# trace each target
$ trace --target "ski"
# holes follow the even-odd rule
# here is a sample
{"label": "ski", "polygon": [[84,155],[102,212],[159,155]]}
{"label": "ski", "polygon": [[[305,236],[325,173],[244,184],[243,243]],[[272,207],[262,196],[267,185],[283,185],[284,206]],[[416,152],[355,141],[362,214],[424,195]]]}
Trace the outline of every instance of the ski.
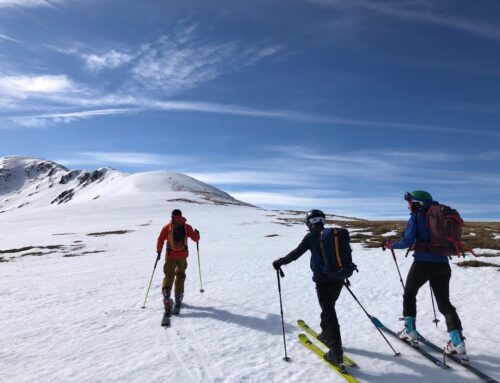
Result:
{"label": "ski", "polygon": [[[300,328],[310,335],[326,348],[330,348],[318,339],[318,334],[310,327],[308,325],[304,320],[299,319],[297,322],[298,327]],[[357,367],[358,365],[351,359],[346,355],[344,353],[343,358],[343,360],[345,364],[351,367]]]}
{"label": "ski", "polygon": [[343,370],[341,367],[331,362],[324,359],[325,353],[319,347],[312,343],[310,339],[304,334],[299,334],[298,336],[300,343],[310,350],[315,354],[322,360],[331,368],[335,371],[341,376],[348,382],[353,383],[361,383],[357,379],[346,371],[344,367]]}
{"label": "ski", "polygon": [[397,333],[384,326],[377,318],[372,316],[371,319],[373,323],[374,323],[376,327],[397,339],[411,348],[415,351],[419,353],[424,357],[435,364],[435,365],[440,367],[444,369],[449,369],[450,367],[445,363],[441,360],[435,357],[426,351],[419,347],[416,347],[409,342],[400,338]]}
{"label": "ski", "polygon": [[[474,367],[469,364],[462,363],[460,359],[454,355],[446,355],[446,358],[450,359],[456,363],[459,364],[486,382],[493,383],[498,383],[498,381],[485,374],[481,371]],[[418,334],[418,341],[424,344],[428,347],[444,355],[444,349],[439,347],[433,343],[428,340],[419,333]]]}

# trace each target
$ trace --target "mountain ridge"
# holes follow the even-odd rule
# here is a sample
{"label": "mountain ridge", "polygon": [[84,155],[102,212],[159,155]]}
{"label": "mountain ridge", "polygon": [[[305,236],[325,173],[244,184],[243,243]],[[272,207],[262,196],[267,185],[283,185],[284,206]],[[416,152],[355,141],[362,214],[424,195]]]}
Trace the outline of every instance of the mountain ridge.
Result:
{"label": "mountain ridge", "polygon": [[203,203],[231,204],[248,206],[252,206],[234,198],[226,192],[181,173],[168,171],[157,171],[137,173],[125,173],[109,167],[103,167],[93,170],[71,170],[62,165],[50,160],[20,156],[0,157],[0,214],[30,205],[34,207],[42,207],[65,204],[72,202],[92,201],[98,198],[118,196],[129,194],[160,194],[150,198],[161,198],[162,193],[174,198],[176,193],[188,195],[178,195],[182,200]]}

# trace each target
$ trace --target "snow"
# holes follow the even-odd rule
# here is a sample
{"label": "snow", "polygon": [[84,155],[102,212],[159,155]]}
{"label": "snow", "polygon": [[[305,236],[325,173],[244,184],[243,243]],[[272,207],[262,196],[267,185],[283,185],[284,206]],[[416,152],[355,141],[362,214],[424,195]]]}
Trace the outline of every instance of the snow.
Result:
{"label": "snow", "polygon": [[398,232],[394,230],[383,234],[382,235],[383,237],[387,237],[396,236],[398,235]]}
{"label": "snow", "polygon": [[[302,318],[318,330],[320,312],[309,267],[309,254],[284,267],[285,277],[281,281],[287,348],[292,361],[285,364],[276,273],[270,263],[289,252],[299,243],[306,231],[304,224],[280,225],[276,217],[296,219],[297,214],[265,210],[243,205],[214,203],[213,195],[196,194],[202,190],[226,198],[216,190],[187,176],[157,172],[129,175],[110,170],[112,176],[88,190],[88,195],[60,205],[50,204],[50,189],[40,193],[32,208],[11,209],[0,215],[1,251],[31,246],[61,245],[55,249],[36,249],[0,254],[11,262],[1,262],[0,299],[2,310],[2,329],[0,333],[0,369],[3,383],[54,382],[343,382],[339,377],[297,341],[296,319]],[[366,316],[347,291],[343,291],[337,304],[345,350],[361,367],[352,371],[361,382],[477,382],[477,378],[458,365],[447,372],[435,367],[415,352],[389,338],[402,357],[397,359]],[[451,297],[463,322],[469,355],[474,365],[500,380],[499,320],[500,316],[498,271],[493,268],[460,268],[452,264]],[[184,309],[180,317],[173,317],[171,329],[161,329],[162,305],[161,298],[162,262],[156,269],[146,308],[141,309],[155,261],[156,238],[173,208],[181,208],[189,223],[201,231],[200,256],[203,287],[206,293],[201,294],[196,247],[190,242]],[[360,271],[351,278],[352,289],[369,313],[379,318],[387,326],[395,330],[401,327],[402,290],[392,257],[387,253],[353,244],[354,257]],[[428,288],[422,288],[419,294],[418,329],[440,346],[447,341],[444,320],[435,328]],[[407,273],[412,261],[398,250],[398,260],[403,276]],[[92,236],[88,233],[129,230],[125,233]],[[20,255],[37,251],[50,254],[36,256]],[[177,187],[173,187],[168,177],[175,177]],[[92,199],[99,190],[101,198]],[[21,194],[28,198],[24,187]]]}

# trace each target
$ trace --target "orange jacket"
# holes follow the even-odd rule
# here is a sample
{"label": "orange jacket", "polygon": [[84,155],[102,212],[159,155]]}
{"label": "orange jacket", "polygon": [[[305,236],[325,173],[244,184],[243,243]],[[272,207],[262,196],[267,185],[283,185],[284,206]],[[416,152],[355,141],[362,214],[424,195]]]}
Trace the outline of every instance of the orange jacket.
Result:
{"label": "orange jacket", "polygon": [[[186,218],[180,216],[176,216],[166,225],[162,229],[158,237],[157,242],[157,253],[162,251],[164,242],[167,241],[167,249],[166,256],[170,259],[174,259],[187,258],[189,254],[187,247],[188,238],[190,238],[197,243],[200,239],[199,233],[195,231],[190,225],[186,223]],[[186,232],[186,236],[182,248],[178,249],[173,248],[172,231],[172,224],[175,223],[183,223],[185,227]]]}

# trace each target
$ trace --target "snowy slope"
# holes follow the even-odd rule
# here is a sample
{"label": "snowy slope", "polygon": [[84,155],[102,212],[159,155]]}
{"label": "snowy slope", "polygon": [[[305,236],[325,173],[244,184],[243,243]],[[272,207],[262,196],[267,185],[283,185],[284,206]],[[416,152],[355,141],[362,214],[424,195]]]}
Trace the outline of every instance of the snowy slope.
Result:
{"label": "snowy slope", "polygon": [[[70,170],[52,161],[15,156],[0,158],[0,213],[11,211],[23,208],[45,207],[70,203],[86,202],[100,198],[113,199],[117,196],[172,192],[188,192],[193,202],[206,202],[226,204],[245,204],[236,200],[226,193],[183,174],[172,172],[152,172],[132,174],[123,173],[110,168],[102,168],[90,171],[78,170]],[[181,193],[175,193],[176,198],[182,198]]]}
{"label": "snowy slope", "polygon": [[[8,186],[0,196],[5,212],[0,215],[0,258],[9,262],[1,262],[0,296],[2,327],[0,331],[0,381],[9,383],[42,382],[343,382],[329,368],[296,341],[295,321],[300,317],[318,329],[319,310],[311,277],[308,254],[284,268],[286,275],[282,282],[287,347],[292,363],[283,363],[283,347],[276,274],[270,263],[294,248],[306,232],[302,223],[291,224],[298,216],[290,212],[268,211],[240,204],[225,193],[186,176],[174,173],[158,172],[129,175],[108,169],[103,181],[81,189],[76,178],[66,184],[59,184],[60,178],[72,172],[56,164],[32,177],[24,173],[26,163],[32,164],[34,160],[17,158],[16,182],[9,177]],[[479,380],[458,365],[450,371],[441,371],[409,349],[391,340],[403,356],[397,359],[350,296],[344,290],[338,302],[337,309],[346,350],[361,367],[353,372],[361,382],[475,382]],[[492,268],[464,269],[453,266],[451,296],[464,325],[469,355],[474,363],[496,379],[500,379],[499,320],[500,316],[498,271]],[[146,309],[141,309],[155,260],[156,238],[173,208],[180,208],[191,224],[201,232],[200,255],[204,295],[200,294],[196,247],[191,243],[185,299],[186,307],[181,316],[173,318],[172,327],[166,330],[160,327],[162,312],[161,294],[162,264],[157,266]],[[361,272],[352,277],[352,288],[368,311],[394,330],[400,327],[402,291],[390,254],[354,244],[354,256]],[[419,330],[438,344],[444,344],[447,338],[443,321],[434,328],[428,288],[419,293]],[[77,190],[68,203],[49,203],[67,188]],[[411,263],[402,250],[398,254],[402,273],[406,275]],[[36,184],[40,194],[29,196]],[[31,207],[16,208],[28,200]]]}

